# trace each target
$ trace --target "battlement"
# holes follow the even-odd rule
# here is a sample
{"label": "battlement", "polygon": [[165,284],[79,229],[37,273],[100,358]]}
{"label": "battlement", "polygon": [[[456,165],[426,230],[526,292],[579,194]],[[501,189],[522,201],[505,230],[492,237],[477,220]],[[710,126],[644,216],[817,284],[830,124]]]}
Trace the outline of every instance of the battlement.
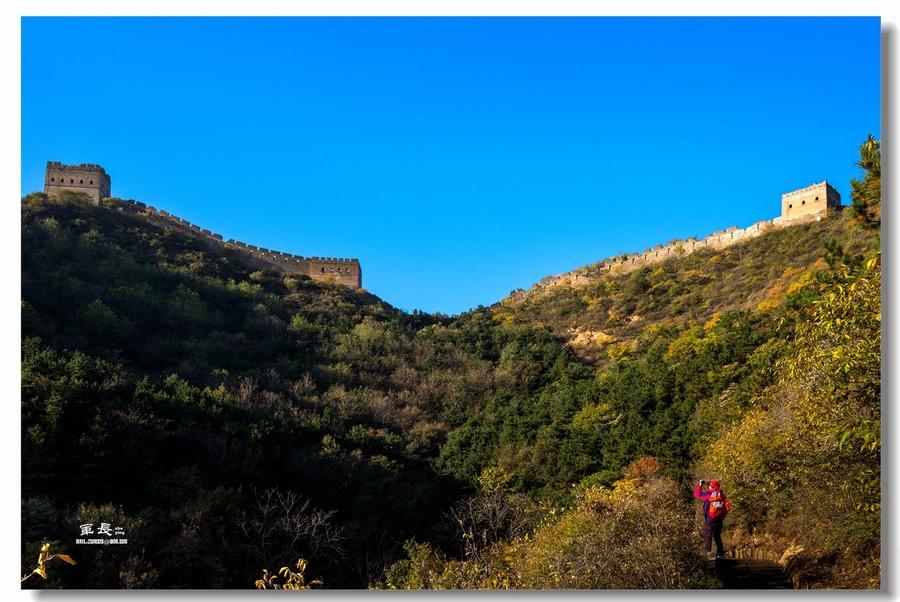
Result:
{"label": "battlement", "polygon": [[155,223],[175,228],[184,233],[200,239],[211,246],[240,253],[254,265],[263,268],[273,269],[284,273],[305,275],[315,280],[332,282],[355,288],[362,288],[362,271],[358,259],[326,257],[307,257],[256,246],[232,238],[226,239],[221,235],[167,212],[134,200],[121,200],[121,206],[136,214],[143,215]]}
{"label": "battlement", "polygon": [[322,257],[318,257],[314,256],[307,259],[311,260],[342,263],[343,262],[350,263],[358,261],[357,259],[344,258]]}
{"label": "battlement", "polygon": [[824,187],[837,192],[828,182],[827,180],[823,180],[822,182],[814,183],[808,186],[791,191],[783,194],[781,198],[789,198],[799,196],[809,192],[820,189]]}
{"label": "battlement", "polygon": [[[670,258],[682,256],[706,249],[719,250],[759,236],[771,228],[782,228],[820,220],[830,211],[841,209],[840,194],[826,181],[782,194],[782,215],[771,220],[761,220],[743,229],[735,226],[716,231],[701,239],[691,237],[685,240],[676,240],[666,244],[660,244],[638,253],[621,254],[605,259],[598,263],[567,273],[543,278],[529,290],[531,291],[562,285],[575,286],[585,285],[591,281],[588,276],[603,273],[625,274],[651,264],[660,263]],[[525,297],[518,293],[509,297],[512,302],[519,302]]]}
{"label": "battlement", "polygon": [[[232,239],[225,240],[223,236],[165,211],[135,200],[122,200],[119,207],[144,216],[159,224],[176,228],[211,245],[241,253],[258,265],[288,273],[294,273],[306,275],[315,280],[330,281],[356,288],[362,287],[362,271],[358,259],[313,256],[307,257],[256,246]],[[49,195],[68,190],[87,193],[97,206],[103,198],[110,197],[111,190],[109,177],[102,166],[91,163],[83,163],[76,165],[66,165],[58,161],[47,161],[44,192]]]}
{"label": "battlement", "polygon": [[53,169],[61,171],[92,171],[106,174],[104,168],[97,164],[87,163],[83,163],[76,165],[65,165],[58,161],[47,161],[47,169]]}

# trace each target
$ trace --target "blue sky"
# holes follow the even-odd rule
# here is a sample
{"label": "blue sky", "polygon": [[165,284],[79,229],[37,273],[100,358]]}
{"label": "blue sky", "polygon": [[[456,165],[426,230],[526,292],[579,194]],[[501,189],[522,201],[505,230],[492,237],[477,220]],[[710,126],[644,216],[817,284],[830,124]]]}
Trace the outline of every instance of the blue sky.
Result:
{"label": "blue sky", "polygon": [[782,192],[828,178],[849,203],[849,180],[856,175],[856,148],[870,132],[880,137],[880,21],[876,18],[627,19],[623,18],[383,18],[331,19],[301,18],[25,18],[22,22],[22,191],[41,190],[46,160],[100,163],[111,174],[113,195],[147,202],[231,238],[297,254],[360,258],[366,288],[399,308],[456,313],[501,299],[511,290],[612,255],[777,216]]}

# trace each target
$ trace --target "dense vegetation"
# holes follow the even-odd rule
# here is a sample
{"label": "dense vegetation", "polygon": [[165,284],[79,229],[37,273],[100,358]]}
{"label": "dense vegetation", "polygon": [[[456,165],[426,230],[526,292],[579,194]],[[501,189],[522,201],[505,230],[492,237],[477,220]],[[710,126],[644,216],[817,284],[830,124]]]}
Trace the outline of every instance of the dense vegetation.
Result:
{"label": "dense vegetation", "polygon": [[[880,531],[880,268],[874,176],[866,156],[862,206],[816,223],[775,231],[723,251],[698,253],[621,276],[599,276],[586,288],[561,287],[524,303],[477,310],[454,318],[398,311],[368,293],[247,267],[240,256],[117,211],[114,199],[97,208],[74,196],[50,199],[36,193],[23,199],[23,265],[22,300],[23,569],[30,567],[44,542],[79,562],[52,568],[38,587],[251,587],[264,570],[303,563],[307,578],[321,578],[326,587],[714,587],[699,558],[688,486],[697,475],[721,478],[737,508],[728,524],[801,542],[815,560],[814,584],[878,586]],[[104,522],[124,527],[128,545],[75,545],[79,524]],[[604,332],[603,342],[586,348],[570,344],[573,328]]]}

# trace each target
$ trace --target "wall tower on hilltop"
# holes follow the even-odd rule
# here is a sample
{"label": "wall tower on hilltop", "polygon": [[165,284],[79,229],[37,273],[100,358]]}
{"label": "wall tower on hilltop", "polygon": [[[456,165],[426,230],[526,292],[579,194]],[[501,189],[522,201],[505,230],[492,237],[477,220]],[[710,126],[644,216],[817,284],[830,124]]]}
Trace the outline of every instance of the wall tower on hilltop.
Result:
{"label": "wall tower on hilltop", "polygon": [[817,216],[824,215],[827,211],[841,209],[841,197],[837,190],[830,185],[827,181],[828,180],[786,193],[782,195],[782,209],[781,218],[785,221],[789,221],[807,216]]}
{"label": "wall tower on hilltop", "polygon": [[46,166],[44,192],[48,195],[65,190],[87,193],[91,198],[95,205],[99,205],[101,199],[111,196],[111,183],[110,178],[101,166],[94,164],[65,165],[60,162],[48,161]]}
{"label": "wall tower on hilltop", "polygon": [[[153,223],[178,230],[202,240],[208,244],[238,251],[254,266],[274,269],[287,274],[303,274],[315,280],[335,283],[354,288],[362,288],[362,271],[359,260],[329,257],[304,257],[259,247],[230,239],[226,242],[221,235],[213,233],[167,212],[133,200],[114,202],[120,211],[126,210],[131,214],[143,216]],[[94,164],[64,165],[60,162],[48,161],[46,167],[44,193],[50,195],[63,191],[73,191],[87,194],[96,206],[102,199],[110,196],[110,177],[101,166]]]}

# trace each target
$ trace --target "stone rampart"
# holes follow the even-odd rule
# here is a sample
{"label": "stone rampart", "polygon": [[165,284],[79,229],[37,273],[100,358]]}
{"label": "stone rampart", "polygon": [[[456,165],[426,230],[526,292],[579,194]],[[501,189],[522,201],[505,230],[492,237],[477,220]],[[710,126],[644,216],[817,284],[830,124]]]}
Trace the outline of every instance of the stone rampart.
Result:
{"label": "stone rampart", "polygon": [[[660,263],[668,259],[685,256],[701,250],[720,250],[761,235],[769,229],[788,227],[821,220],[833,206],[816,213],[809,213],[791,217],[781,217],[757,222],[743,229],[733,226],[715,232],[701,239],[692,237],[685,240],[677,240],[664,245],[657,245],[639,253],[622,254],[603,260],[597,264],[571,272],[543,278],[529,290],[532,291],[555,286],[566,285],[574,287],[586,285],[591,281],[590,277],[602,273],[625,274],[649,265]],[[522,300],[523,296],[518,294],[515,300]]]}
{"label": "stone rampart", "polygon": [[199,239],[216,248],[228,249],[239,253],[255,267],[274,269],[285,273],[305,275],[315,280],[331,282],[360,289],[362,285],[362,271],[358,259],[323,257],[305,257],[253,245],[232,239],[225,240],[222,235],[200,227],[167,212],[134,200],[120,200],[120,208],[142,216],[154,223],[175,228],[184,233]]}

